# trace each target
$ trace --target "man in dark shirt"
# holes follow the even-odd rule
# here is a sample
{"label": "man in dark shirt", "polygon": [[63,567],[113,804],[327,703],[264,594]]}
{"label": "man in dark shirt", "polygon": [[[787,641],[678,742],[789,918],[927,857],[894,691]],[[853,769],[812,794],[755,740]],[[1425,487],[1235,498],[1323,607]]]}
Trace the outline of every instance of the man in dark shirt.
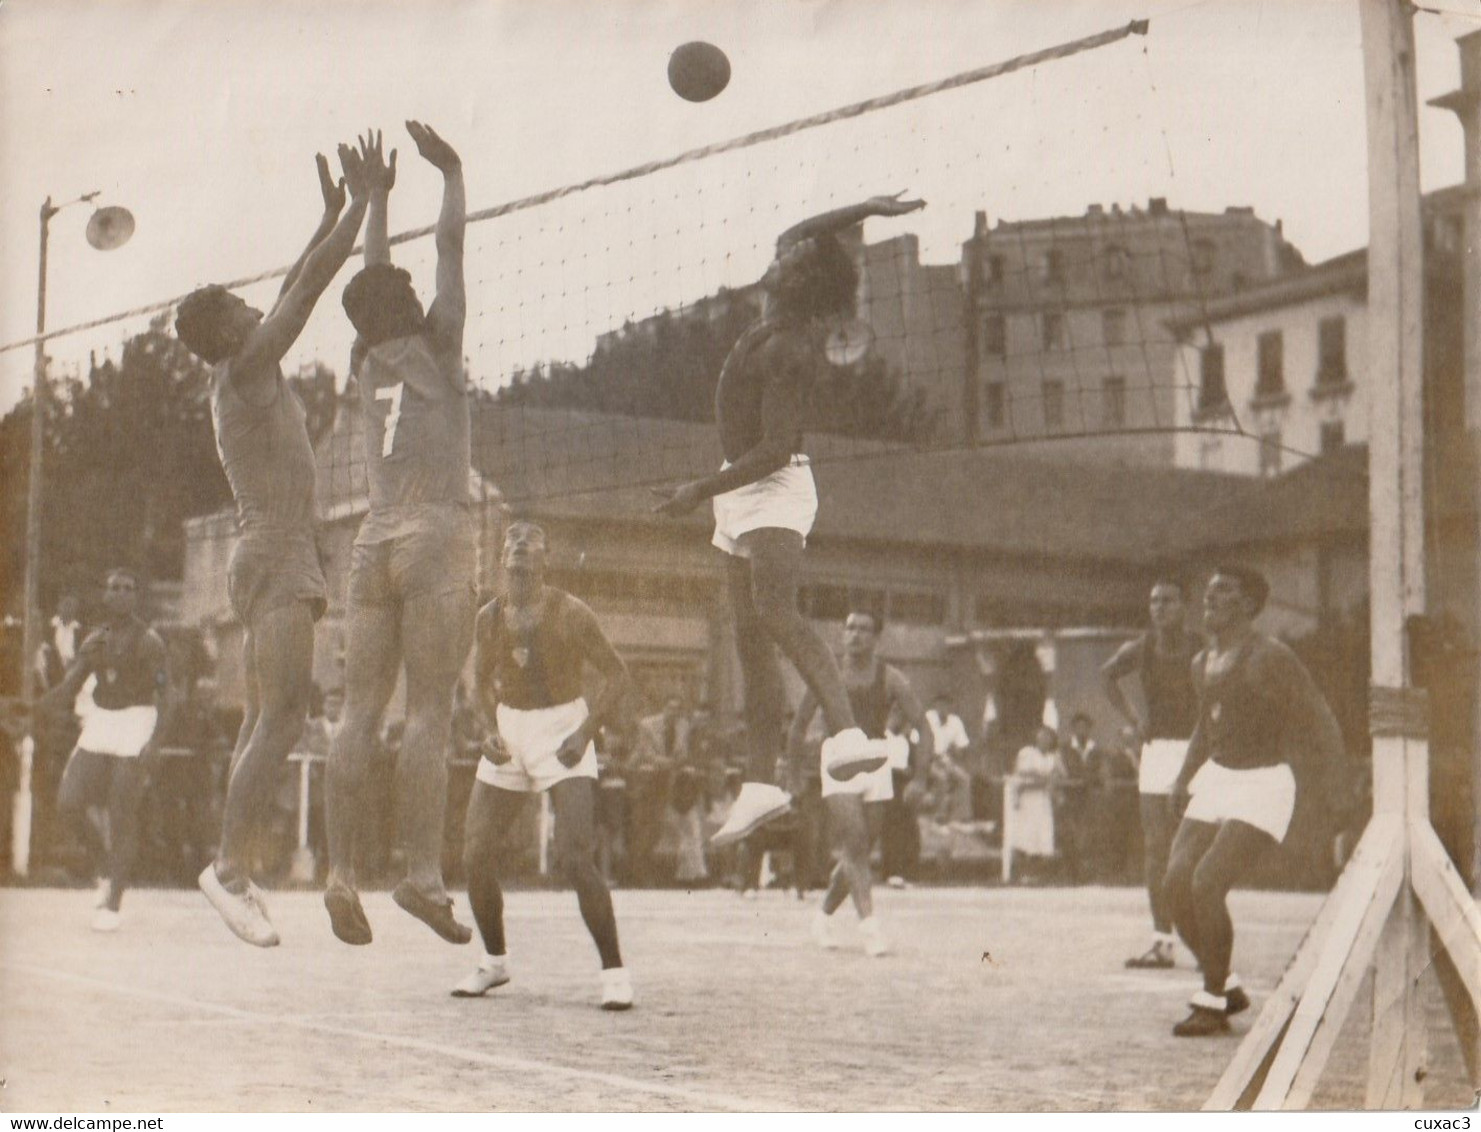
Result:
{"label": "man in dark shirt", "polygon": [[805,541],[817,513],[817,495],[808,458],[802,454],[802,428],[809,391],[824,362],[829,323],[852,314],[858,275],[835,235],[870,216],[900,216],[924,207],[924,201],[902,200],[899,194],[828,212],[791,228],[779,238],[776,258],[762,279],[763,317],[743,333],[724,363],[716,391],[716,420],[725,460],[719,472],[676,487],[655,510],[675,518],[712,499],[716,523],[713,544],[726,553],[750,749],[743,788],[713,843],[719,846],[737,841],[790,808],[791,796],[775,784],[786,699],[776,656],[780,647],[814,695],[826,719],[823,761],[840,781],[882,766],[887,755],[856,724],[835,659],[798,610],[796,598]]}

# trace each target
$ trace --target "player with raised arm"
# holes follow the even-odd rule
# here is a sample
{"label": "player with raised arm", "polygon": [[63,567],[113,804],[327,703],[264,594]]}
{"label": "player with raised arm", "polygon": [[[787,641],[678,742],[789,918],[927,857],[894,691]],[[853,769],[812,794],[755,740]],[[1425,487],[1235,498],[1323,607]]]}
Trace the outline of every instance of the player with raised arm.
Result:
{"label": "player with raised arm", "polygon": [[232,760],[218,857],[199,875],[200,888],[233,932],[245,941],[264,948],[280,941],[248,871],[252,836],[269,819],[278,770],[304,728],[311,680],[315,623],[327,607],[327,593],[316,544],[315,460],[302,404],[281,373],[281,360],[303,330],[316,302],[350,254],[367,209],[362,155],[342,144],[338,150],[345,178],[336,185],[322,155],[316,159],[325,212],[307,248],[290,270],[274,307],[265,315],[219,285],[198,289],[179,304],[175,330],[186,347],[211,366],[211,407],[218,453],[235,499],[240,536],[228,568],[228,595],[244,630],[245,714]]}
{"label": "player with raised arm", "polygon": [[749,750],[745,781],[724,825],[711,840],[718,846],[737,841],[790,808],[792,796],[774,783],[787,702],[775,650],[781,649],[815,696],[826,723],[823,763],[840,782],[884,765],[884,746],[869,739],[856,723],[836,660],[798,610],[797,596],[804,546],[817,512],[817,494],[808,458],[802,452],[802,427],[810,388],[824,364],[829,323],[852,314],[858,275],[836,234],[872,216],[900,216],[924,207],[923,200],[902,200],[896,193],[823,214],[795,226],[779,237],[776,256],[762,279],[763,316],[742,334],[724,363],[716,388],[716,420],[725,461],[718,472],[668,491],[656,511],[678,517],[713,499],[715,520],[714,545],[727,555],[727,574],[742,678]]}
{"label": "player with raised arm", "polygon": [[[465,863],[470,900],[485,950],[478,967],[452,990],[454,997],[478,997],[509,980],[498,857],[527,794],[549,792],[554,812],[557,858],[577,895],[580,912],[600,955],[602,1009],[623,1010],[633,1005],[632,985],[622,962],[610,892],[595,859],[597,758],[593,739],[612,716],[629,686],[626,666],[607,639],[591,610],[582,602],[545,581],[547,542],[544,530],[533,522],[515,521],[506,530],[502,558],[506,590],[479,612],[476,627],[475,673],[477,701],[489,732],[469,803],[465,828]],[[601,690],[590,709],[582,695],[584,669],[589,664],[602,678]]]}
{"label": "player with raised arm", "polygon": [[392,893],[396,903],[451,943],[466,943],[472,931],[454,917],[442,874],[441,861],[454,690],[471,644],[476,604],[476,552],[470,504],[470,417],[462,356],[466,307],[463,258],[466,203],[461,161],[455,150],[428,126],[410,120],[405,125],[421,155],[443,176],[443,196],[436,228],[436,297],[425,314],[407,272],[391,264],[386,205],[396,177],[394,149],[387,163],[378,131],[364,140],[370,196],[363,269],[348,283],[342,303],[357,333],[351,364],[364,423],[369,509],[354,543],[348,587],[344,725],[330,755],[327,808],[330,868],[324,900],[336,937],[350,944],[368,944],[373,935],[357,894],[354,862],[364,795],[382,716],[404,668],[407,719],[395,772],[398,824],[408,872]]}
{"label": "player with raised arm", "polygon": [[[1153,583],[1149,598],[1150,631],[1122,646],[1101,669],[1103,693],[1134,731],[1133,749],[1139,753],[1138,782],[1145,871],[1154,934],[1147,951],[1126,961],[1128,969],[1164,969],[1174,967],[1175,938],[1172,921],[1162,889],[1178,815],[1172,809],[1170,792],[1185,759],[1198,713],[1197,693],[1192,680],[1192,660],[1203,645],[1202,638],[1186,628],[1184,583],[1167,577]],[[1128,699],[1121,683],[1133,674],[1138,678],[1145,707],[1143,716]]]}
{"label": "player with raised arm", "polygon": [[1199,695],[1199,716],[1185,762],[1173,786],[1174,796],[1191,795],[1173,844],[1163,892],[1175,924],[1201,966],[1204,987],[1191,998],[1191,1014],[1173,1028],[1175,1036],[1204,1036],[1228,1030],[1227,1017],[1248,1008],[1250,999],[1231,971],[1234,932],[1227,905],[1228,892],[1252,869],[1259,856],[1285,838],[1295,808],[1296,786],[1291,759],[1312,759],[1324,771],[1339,764],[1344,747],[1338,723],[1304,665],[1286,645],[1255,630],[1253,622],[1266,601],[1270,586],[1259,572],[1244,566],[1218,567],[1205,590],[1205,625],[1212,640],[1193,662],[1192,672]]}
{"label": "player with raised arm", "polygon": [[[814,939],[827,950],[837,946],[831,933],[831,917],[850,896],[859,919],[866,954],[884,956],[890,949],[873,910],[870,850],[873,841],[869,809],[878,811],[893,798],[893,769],[888,764],[842,781],[825,763],[822,768],[822,794],[836,863],[813,926]],[[922,704],[904,674],[878,657],[876,651],[882,624],[877,613],[857,609],[849,613],[844,623],[842,677],[855,720],[871,740],[883,742],[892,714],[898,714],[915,734],[910,757],[911,781],[907,789],[907,801],[925,792],[934,746],[934,736]],[[794,717],[787,741],[794,781],[800,771],[807,732],[819,708],[818,698],[808,689]]]}

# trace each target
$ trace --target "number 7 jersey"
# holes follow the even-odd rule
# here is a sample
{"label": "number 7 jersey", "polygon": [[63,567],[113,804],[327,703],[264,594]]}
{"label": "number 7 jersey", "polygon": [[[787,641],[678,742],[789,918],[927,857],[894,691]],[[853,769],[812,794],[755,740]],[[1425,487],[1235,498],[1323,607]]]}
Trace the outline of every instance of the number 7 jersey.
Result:
{"label": "number 7 jersey", "polygon": [[429,505],[465,506],[469,503],[470,447],[470,415],[460,356],[437,353],[425,334],[391,339],[366,351],[356,376],[364,422],[365,450],[370,509],[358,539],[363,542],[394,536],[402,523]]}

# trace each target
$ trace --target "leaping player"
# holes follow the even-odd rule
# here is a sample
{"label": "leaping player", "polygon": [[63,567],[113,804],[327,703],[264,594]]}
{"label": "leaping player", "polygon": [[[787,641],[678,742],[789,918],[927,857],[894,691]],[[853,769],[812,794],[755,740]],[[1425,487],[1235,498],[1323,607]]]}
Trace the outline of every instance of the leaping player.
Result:
{"label": "leaping player", "polygon": [[852,314],[858,274],[835,236],[870,216],[900,216],[924,207],[923,200],[902,200],[897,193],[826,213],[792,227],[778,239],[776,257],[762,278],[763,316],[740,336],[721,369],[716,392],[716,420],[725,461],[718,472],[674,489],[655,510],[676,518],[712,499],[715,517],[713,544],[725,553],[744,697],[749,750],[745,781],[728,817],[711,842],[718,846],[735,842],[790,809],[791,794],[774,784],[787,702],[775,651],[779,648],[798,671],[823,712],[827,733],[821,758],[828,773],[841,782],[885,764],[885,750],[858,727],[835,657],[799,612],[796,599],[805,544],[819,505],[808,457],[802,454],[802,423],[811,386],[824,364],[828,322]]}
{"label": "leaping player", "polygon": [[470,419],[463,365],[465,192],[460,157],[432,128],[410,120],[405,124],[421,155],[443,175],[443,196],[436,231],[436,297],[425,315],[406,271],[391,264],[387,226],[387,201],[395,180],[395,150],[386,163],[378,131],[364,142],[370,197],[364,268],[348,284],[342,302],[357,333],[352,364],[365,426],[369,509],[354,543],[347,594],[348,631],[345,682],[345,722],[330,756],[327,811],[330,869],[324,899],[336,937],[350,944],[368,944],[373,936],[355,888],[354,859],[361,804],[381,719],[404,665],[406,682],[406,722],[395,790],[408,875],[392,891],[395,902],[451,943],[467,943],[472,931],[454,917],[440,870],[453,694],[471,644],[476,602],[476,550],[470,510]]}
{"label": "leaping player", "polygon": [[[632,985],[621,958],[611,896],[595,858],[597,759],[593,739],[628,689],[627,669],[584,602],[545,582],[547,543],[543,529],[533,522],[515,521],[505,533],[502,561],[506,579],[506,591],[479,611],[476,628],[475,674],[477,699],[489,733],[469,802],[465,830],[465,862],[470,900],[485,950],[478,967],[452,990],[454,997],[478,997],[509,981],[498,857],[527,794],[549,792],[554,810],[557,857],[577,895],[580,911],[601,958],[601,1008],[622,1011],[633,1005]],[[589,664],[602,676],[601,690],[590,709],[582,695],[584,668]]]}
{"label": "leaping player", "polygon": [[1288,757],[1310,758],[1324,769],[1337,765],[1344,750],[1338,723],[1306,668],[1286,645],[1253,629],[1253,621],[1265,604],[1270,586],[1254,568],[1219,567],[1205,589],[1204,608],[1210,643],[1195,659],[1192,670],[1200,699],[1199,717],[1184,765],[1173,786],[1173,796],[1192,795],[1173,844],[1163,892],[1175,924],[1201,966],[1204,987],[1191,1000],[1191,1014],[1173,1028],[1175,1036],[1204,1036],[1228,1030],[1228,1017],[1248,1008],[1251,1000],[1231,971],[1234,932],[1227,906],[1228,893],[1266,850],[1285,839],[1295,807],[1296,782]]}
{"label": "leaping player", "polygon": [[263,948],[280,942],[261,895],[248,874],[251,838],[267,819],[278,769],[301,735],[308,708],[315,623],[326,609],[327,593],[316,545],[315,463],[303,406],[281,373],[281,360],[303,330],[316,302],[350,254],[368,205],[362,155],[343,145],[338,148],[345,178],[336,185],[322,156],[317,159],[324,214],[305,252],[290,270],[274,308],[265,315],[219,285],[193,291],[177,308],[176,331],[182,343],[211,367],[211,407],[219,457],[235,498],[240,536],[228,568],[228,595],[245,630],[244,661],[247,705],[232,760],[219,851],[198,878],[202,891],[237,937]]}

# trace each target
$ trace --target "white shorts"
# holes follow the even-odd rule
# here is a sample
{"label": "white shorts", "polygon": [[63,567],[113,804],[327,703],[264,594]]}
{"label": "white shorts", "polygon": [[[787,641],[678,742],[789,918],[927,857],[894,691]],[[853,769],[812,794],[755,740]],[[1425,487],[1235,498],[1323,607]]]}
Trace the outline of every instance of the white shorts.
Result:
{"label": "white shorts", "polygon": [[496,708],[497,732],[511,760],[498,766],[485,756],[480,759],[476,773],[476,780],[502,789],[520,792],[543,792],[558,782],[572,778],[598,778],[598,767],[595,746],[589,742],[580,761],[573,767],[565,767],[555,755],[561,743],[578,729],[589,715],[585,699],[579,699],[545,709],[518,710],[501,703]]}
{"label": "white shorts", "polygon": [[1202,765],[1189,784],[1190,800],[1184,819],[1213,823],[1238,820],[1262,830],[1279,842],[1284,840],[1294,811],[1296,788],[1295,779],[1290,767],[1284,764],[1268,767],[1240,770],[1228,768],[1210,760]]}
{"label": "white shorts", "polygon": [[893,782],[893,770],[888,760],[884,765],[872,772],[858,774],[845,781],[834,778],[825,768],[821,770],[821,793],[824,798],[837,795],[858,795],[866,803],[891,801],[894,797]]}
{"label": "white shorts", "polygon": [[1186,759],[1189,741],[1182,739],[1152,739],[1143,746],[1139,768],[1139,790],[1141,794],[1169,795]]}
{"label": "white shorts", "polygon": [[158,709],[152,705],[142,705],[119,709],[107,709],[89,705],[82,715],[82,727],[76,746],[80,750],[98,754],[129,758],[138,757],[153,735],[158,719]]}
{"label": "white shorts", "polygon": [[[712,544],[733,556],[748,557],[747,553],[739,544],[739,537],[755,529],[776,528],[796,531],[805,539],[812,529],[818,509],[817,492],[808,457],[796,454],[788,465],[755,482],[718,496],[712,500],[715,522]],[[731,466],[726,461],[721,470]]]}
{"label": "white shorts", "polygon": [[888,760],[887,765],[893,770],[908,772],[910,768],[911,743],[909,738],[905,735],[887,734],[884,740],[888,754]]}

